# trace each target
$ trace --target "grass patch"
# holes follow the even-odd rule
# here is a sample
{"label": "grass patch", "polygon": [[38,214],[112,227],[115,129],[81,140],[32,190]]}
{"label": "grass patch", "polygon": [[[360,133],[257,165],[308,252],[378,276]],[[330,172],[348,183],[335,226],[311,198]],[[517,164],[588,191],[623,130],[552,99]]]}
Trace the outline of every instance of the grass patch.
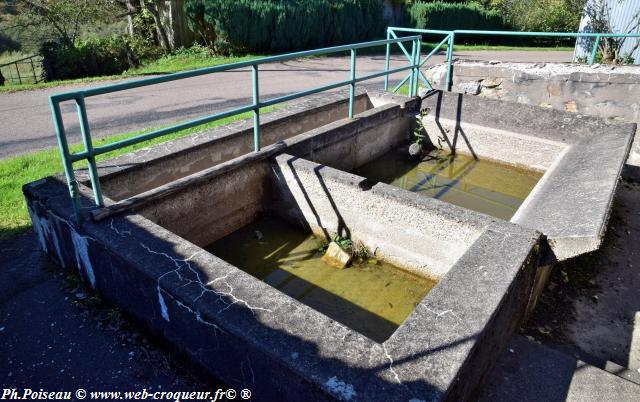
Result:
{"label": "grass patch", "polygon": [[[4,240],[24,232],[31,227],[31,222],[28,214],[24,197],[21,189],[24,184],[59,173],[63,170],[58,148],[51,148],[40,151],[7,159],[0,160],[0,240]],[[184,130],[165,136],[117,150],[98,156],[96,160],[100,161],[108,159],[146,147],[204,131],[208,129],[251,117],[252,113],[248,112]],[[104,138],[94,139],[94,145],[99,146],[108,144],[158,129],[167,126],[162,126]],[[83,144],[74,144],[70,146],[71,152],[78,152],[83,150]],[[277,109],[282,106],[272,106],[262,109],[263,114]],[[73,166],[77,169],[86,166],[86,161],[80,161]]]}

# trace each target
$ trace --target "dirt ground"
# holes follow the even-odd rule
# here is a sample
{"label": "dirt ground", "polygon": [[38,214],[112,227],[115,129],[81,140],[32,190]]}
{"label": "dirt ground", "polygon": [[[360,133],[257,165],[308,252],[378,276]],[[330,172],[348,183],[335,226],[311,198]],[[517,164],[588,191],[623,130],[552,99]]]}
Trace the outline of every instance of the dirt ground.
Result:
{"label": "dirt ground", "polygon": [[601,250],[555,265],[551,279],[529,321],[521,331],[526,336],[548,346],[561,350],[592,364],[600,366],[607,361],[640,372],[640,182],[632,179],[624,179],[619,186],[608,228]]}

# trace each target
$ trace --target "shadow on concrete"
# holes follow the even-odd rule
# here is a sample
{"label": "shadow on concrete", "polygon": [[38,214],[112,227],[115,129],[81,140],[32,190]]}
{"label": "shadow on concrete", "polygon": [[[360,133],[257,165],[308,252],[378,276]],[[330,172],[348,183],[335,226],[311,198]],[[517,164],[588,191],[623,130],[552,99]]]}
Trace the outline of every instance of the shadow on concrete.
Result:
{"label": "shadow on concrete", "polygon": [[[436,90],[427,94],[426,97],[437,96],[435,115],[435,122],[440,132],[438,136],[438,140],[439,144],[431,144],[432,146],[436,146],[439,148],[444,148],[443,143],[447,143],[446,144],[452,154],[456,153],[459,136],[464,141],[469,151],[474,159],[478,159],[473,147],[461,126],[462,119],[463,99],[462,94],[457,94],[457,100],[456,119],[454,132],[452,136],[450,134],[441,124],[440,119],[443,99],[444,95],[441,90]],[[429,138],[427,135],[425,138]]]}

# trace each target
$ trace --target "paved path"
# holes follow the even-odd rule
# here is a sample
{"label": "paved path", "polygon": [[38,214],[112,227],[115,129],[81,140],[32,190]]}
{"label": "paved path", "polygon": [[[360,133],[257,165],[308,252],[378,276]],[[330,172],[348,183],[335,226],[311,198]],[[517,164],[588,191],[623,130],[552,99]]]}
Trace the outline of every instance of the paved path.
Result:
{"label": "paved path", "polygon": [[[96,97],[87,99],[88,114],[93,136],[106,136],[193,118],[250,103],[251,95],[251,81],[249,69],[204,76]],[[55,140],[47,97],[52,94],[82,88],[83,84],[40,90],[0,94],[0,158],[16,155],[55,146]],[[262,99],[315,87],[349,77],[349,57],[323,57],[261,66],[260,89]],[[466,59],[539,62],[562,62],[571,60],[571,52],[551,51],[472,51],[474,52],[456,52],[455,57]],[[71,102],[62,105],[66,127],[71,142],[80,142],[75,106]],[[384,67],[384,56],[363,56],[358,58],[357,75],[381,71]],[[405,60],[399,56],[393,58],[392,68],[402,66]],[[433,63],[443,62],[444,56],[438,55],[433,58]],[[382,78],[370,82],[381,86]],[[403,76],[397,73],[393,78],[399,79]],[[91,86],[100,85],[92,82]]]}

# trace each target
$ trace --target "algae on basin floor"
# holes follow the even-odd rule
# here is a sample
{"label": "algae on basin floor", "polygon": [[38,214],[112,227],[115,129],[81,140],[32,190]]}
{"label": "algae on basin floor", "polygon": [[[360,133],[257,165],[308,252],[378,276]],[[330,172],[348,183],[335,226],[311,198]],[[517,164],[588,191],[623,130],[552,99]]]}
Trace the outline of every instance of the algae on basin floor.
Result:
{"label": "algae on basin floor", "polygon": [[407,273],[379,260],[376,264],[355,261],[348,269],[337,269],[323,262],[319,248],[324,241],[276,217],[266,216],[206,247],[208,251],[260,279],[290,296],[378,342],[385,341],[407,317],[433,286],[435,282]]}
{"label": "algae on basin floor", "polygon": [[435,150],[424,156],[416,158],[409,156],[405,146],[395,149],[355,170],[354,173],[373,181],[387,183],[425,196],[439,199],[457,205],[506,220],[511,218],[542,176],[540,172],[531,171],[491,161],[476,159],[470,156],[457,154],[453,155],[441,150]]}

